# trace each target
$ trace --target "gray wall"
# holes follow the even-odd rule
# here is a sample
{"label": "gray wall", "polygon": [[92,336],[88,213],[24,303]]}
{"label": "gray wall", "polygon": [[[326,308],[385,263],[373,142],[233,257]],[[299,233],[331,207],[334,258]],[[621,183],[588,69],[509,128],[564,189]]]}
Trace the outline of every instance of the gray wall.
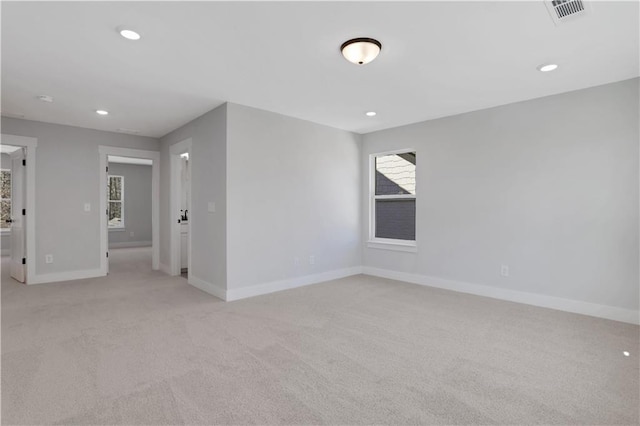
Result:
{"label": "gray wall", "polygon": [[[228,158],[227,162],[228,192],[228,289],[245,287],[361,265],[360,200],[360,135],[269,112],[235,104],[228,104]],[[309,264],[309,256],[315,256],[315,264]]]}
{"label": "gray wall", "polygon": [[[10,234],[5,234],[0,236],[0,246],[2,254],[6,255],[10,254]],[[11,170],[11,159],[10,155],[5,153],[1,153],[0,156],[1,159],[0,168],[5,169]],[[4,225],[6,224],[1,224]]]}
{"label": "gray wall", "polygon": [[[170,221],[177,218],[169,217],[170,201],[169,195],[170,181],[170,146],[192,137],[192,149],[190,164],[192,176],[191,185],[192,208],[189,218],[193,231],[191,237],[192,245],[191,276],[224,289],[226,285],[226,234],[227,215],[226,204],[227,191],[226,162],[227,108],[226,103],[165,136],[161,140],[161,172],[160,185],[162,189],[160,199],[160,262],[168,268],[170,261]],[[208,213],[208,204],[211,200],[216,203],[216,213]]]}
{"label": "gray wall", "polygon": [[[158,151],[159,147],[157,139],[19,119],[2,117],[2,133],[30,137],[38,138],[36,173],[36,274],[56,273],[99,269],[102,253],[100,247],[100,179],[98,145],[104,145]],[[54,254],[54,263],[45,265],[44,258],[45,254]],[[85,212],[83,207],[86,202],[91,203],[91,212]]]}
{"label": "gray wall", "polygon": [[[363,231],[368,234],[368,160],[371,153],[406,148],[417,149],[417,254],[365,248],[362,262],[367,266],[637,310],[639,305],[639,115],[638,78],[617,83],[406,126],[364,135],[362,166]],[[501,264],[510,266],[510,277],[500,277]]]}
{"label": "gray wall", "polygon": [[124,228],[115,228],[109,229],[109,247],[136,246],[150,246],[152,242],[152,169],[151,165],[142,165],[109,163],[109,175],[119,175],[124,177]]}

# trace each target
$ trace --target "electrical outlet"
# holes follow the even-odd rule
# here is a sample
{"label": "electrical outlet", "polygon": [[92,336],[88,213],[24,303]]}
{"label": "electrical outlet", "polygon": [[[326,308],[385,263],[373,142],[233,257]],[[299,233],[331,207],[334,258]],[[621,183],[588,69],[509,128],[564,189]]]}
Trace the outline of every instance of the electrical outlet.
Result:
{"label": "electrical outlet", "polygon": [[89,203],[85,203],[84,206],[84,211],[86,212],[90,212],[91,210],[91,204]]}
{"label": "electrical outlet", "polygon": [[509,275],[509,267],[506,265],[501,265],[501,270],[500,272],[502,277],[508,277]]}
{"label": "electrical outlet", "polygon": [[53,262],[53,255],[51,254],[46,254],[45,257],[45,263],[48,264],[52,264]]}
{"label": "electrical outlet", "polygon": [[132,231],[130,231],[129,235],[130,237],[134,237],[134,232]]}
{"label": "electrical outlet", "polygon": [[316,256],[313,255],[309,256],[309,263],[310,265],[314,265],[315,263],[315,257]]}

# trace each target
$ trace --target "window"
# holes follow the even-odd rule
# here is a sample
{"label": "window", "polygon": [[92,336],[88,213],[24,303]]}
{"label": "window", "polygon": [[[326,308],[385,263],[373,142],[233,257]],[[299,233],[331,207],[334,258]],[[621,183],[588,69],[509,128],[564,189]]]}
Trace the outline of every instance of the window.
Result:
{"label": "window", "polygon": [[415,247],[416,233],[416,153],[409,151],[394,153],[377,154],[372,156],[372,173],[371,228],[370,243],[393,244],[406,247]]}
{"label": "window", "polygon": [[108,224],[109,228],[123,228],[124,226],[123,212],[124,186],[124,180],[123,176],[117,176],[109,175],[108,196]]}
{"label": "window", "polygon": [[11,205],[11,170],[1,170],[0,185],[1,206],[0,225],[3,230],[10,230],[10,221],[12,208]]}

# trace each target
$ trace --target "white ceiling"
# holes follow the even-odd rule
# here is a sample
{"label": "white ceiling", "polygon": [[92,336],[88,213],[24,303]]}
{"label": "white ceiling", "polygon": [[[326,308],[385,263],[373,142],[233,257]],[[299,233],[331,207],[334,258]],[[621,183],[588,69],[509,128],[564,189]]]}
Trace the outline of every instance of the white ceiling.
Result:
{"label": "white ceiling", "polygon": [[128,164],[141,165],[149,165],[149,167],[153,163],[151,159],[135,158],[131,157],[127,157],[108,155],[108,163]]}
{"label": "white ceiling", "polygon": [[[639,76],[639,2],[593,2],[590,15],[555,27],[542,0],[530,2],[380,2],[370,3],[348,2],[234,2],[2,2],[2,112],[31,119],[113,131],[123,128],[137,130],[138,134],[159,137],[226,101],[251,106],[361,133],[632,78]],[[349,63],[339,53],[341,42],[357,36],[375,37],[384,44],[379,58],[362,68]],[[142,33],[142,40],[134,42],[121,38],[114,29],[125,24]],[[540,73],[535,68],[545,62],[557,62],[561,67],[553,73]],[[53,104],[34,99],[42,93],[56,98]],[[102,117],[92,112],[99,108],[110,110],[110,116]],[[369,119],[363,113],[372,110],[379,114]]]}

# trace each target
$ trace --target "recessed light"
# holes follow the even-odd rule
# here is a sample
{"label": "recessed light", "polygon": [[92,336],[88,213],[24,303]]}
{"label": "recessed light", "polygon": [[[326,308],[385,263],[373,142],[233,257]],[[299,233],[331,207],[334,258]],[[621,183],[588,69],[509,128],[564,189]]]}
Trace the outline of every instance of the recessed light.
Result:
{"label": "recessed light", "polygon": [[543,64],[538,67],[538,70],[542,72],[548,72],[556,70],[558,67],[558,65],[556,64]]}
{"label": "recessed light", "polygon": [[625,357],[629,357],[630,355],[631,354],[627,351],[624,351],[623,354]]}
{"label": "recessed light", "polygon": [[130,29],[123,28],[119,28],[118,31],[121,36],[129,40],[138,40],[141,38],[140,34]]}
{"label": "recessed light", "polygon": [[365,115],[369,117],[372,117],[377,115],[377,113],[373,111],[368,111],[370,112],[366,112]]}
{"label": "recessed light", "polygon": [[356,38],[347,41],[342,44],[340,49],[346,60],[358,65],[365,65],[374,60],[380,52],[382,46],[380,42],[371,38]]}
{"label": "recessed light", "polygon": [[53,97],[52,97],[48,95],[40,95],[36,97],[38,98],[37,99],[44,102],[51,103],[53,102]]}
{"label": "recessed light", "polygon": [[94,111],[99,115],[108,115],[109,113],[109,112],[105,110],[99,110],[101,109]]}

